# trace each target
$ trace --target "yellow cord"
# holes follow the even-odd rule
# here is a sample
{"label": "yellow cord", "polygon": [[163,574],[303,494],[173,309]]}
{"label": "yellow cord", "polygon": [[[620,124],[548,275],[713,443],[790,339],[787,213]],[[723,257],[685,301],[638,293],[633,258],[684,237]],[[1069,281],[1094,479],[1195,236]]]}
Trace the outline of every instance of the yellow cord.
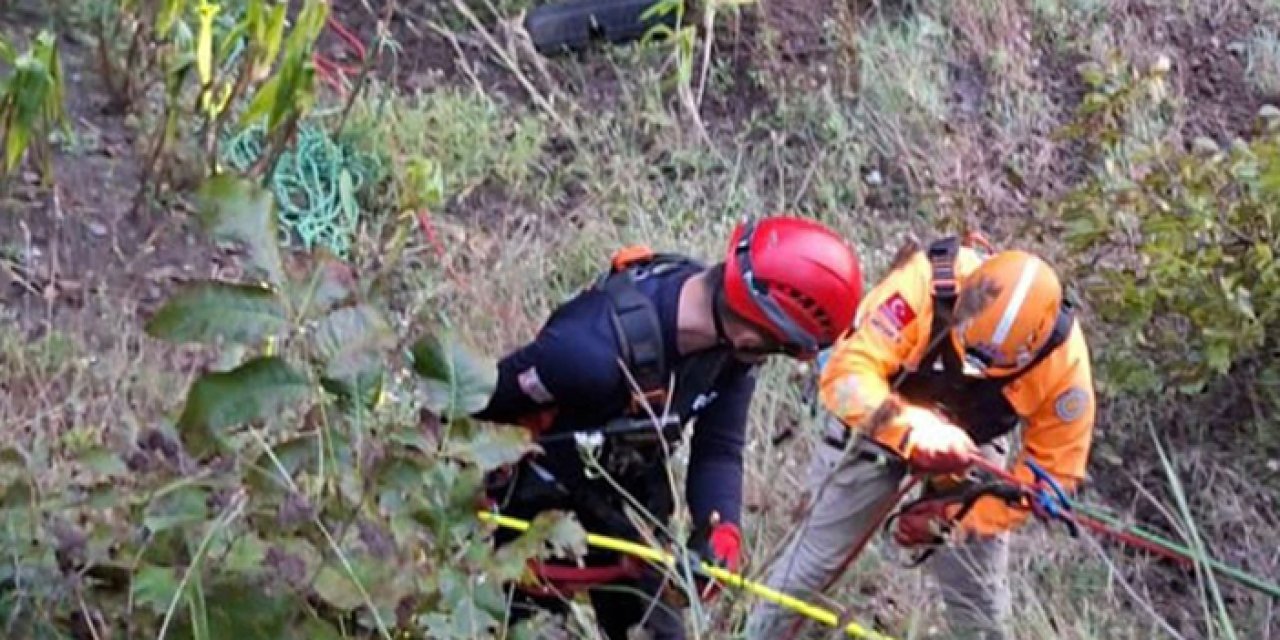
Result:
{"label": "yellow cord", "polygon": [[[839,625],[839,617],[835,612],[790,596],[706,562],[702,562],[699,567],[705,572],[724,584],[738,588],[831,627]],[[629,541],[588,532],[587,543],[592,546],[638,557],[663,565],[674,565],[676,558],[671,554]],[[527,521],[486,511],[480,511],[477,516],[483,521],[522,532],[526,531],[530,526]],[[856,623],[850,623],[843,629],[849,637],[873,640],[895,640],[890,637],[864,628]]]}

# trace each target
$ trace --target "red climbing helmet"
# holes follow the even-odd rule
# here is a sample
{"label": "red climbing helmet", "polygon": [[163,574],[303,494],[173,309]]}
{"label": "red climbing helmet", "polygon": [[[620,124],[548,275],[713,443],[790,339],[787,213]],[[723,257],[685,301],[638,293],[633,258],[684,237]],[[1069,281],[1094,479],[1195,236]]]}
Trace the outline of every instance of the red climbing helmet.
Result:
{"label": "red climbing helmet", "polygon": [[779,215],[740,223],[734,230],[725,262],[724,290],[727,307],[739,316],[767,331],[789,355],[808,360],[830,345],[851,325],[863,294],[861,267],[855,251],[833,230],[813,220]]}

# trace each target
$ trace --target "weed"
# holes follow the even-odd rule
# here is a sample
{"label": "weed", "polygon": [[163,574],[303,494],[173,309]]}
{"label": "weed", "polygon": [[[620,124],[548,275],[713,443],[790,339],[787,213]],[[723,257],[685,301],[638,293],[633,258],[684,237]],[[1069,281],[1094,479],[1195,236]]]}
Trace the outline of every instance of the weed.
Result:
{"label": "weed", "polygon": [[515,191],[521,191],[534,175],[535,163],[547,138],[547,130],[536,117],[515,114],[489,96],[461,89],[445,88],[406,97],[383,85],[373,84],[365,97],[357,102],[349,119],[348,136],[370,151],[384,155],[393,167],[392,175],[399,178],[388,201],[401,210],[439,204],[437,200],[446,195],[449,199],[465,200],[471,192],[490,181]]}
{"label": "weed", "polygon": [[0,81],[0,139],[3,143],[3,163],[0,167],[0,180],[5,180],[29,151],[46,184],[52,182],[52,152],[48,139],[56,130],[69,131],[63,104],[64,94],[64,78],[58,45],[53,34],[43,30],[34,40],[29,51],[19,54],[0,37],[0,61],[13,70]]}
{"label": "weed", "polygon": [[947,30],[933,18],[923,13],[914,13],[899,21],[870,24],[861,33],[859,119],[865,126],[863,134],[881,155],[909,166],[917,183],[926,181],[928,172],[924,161],[940,152],[943,126],[948,114],[946,53],[951,37]]}
{"label": "weed", "polygon": [[1246,70],[1246,77],[1253,89],[1261,95],[1274,98],[1280,96],[1280,34],[1275,30],[1264,25],[1257,25],[1245,48]]}

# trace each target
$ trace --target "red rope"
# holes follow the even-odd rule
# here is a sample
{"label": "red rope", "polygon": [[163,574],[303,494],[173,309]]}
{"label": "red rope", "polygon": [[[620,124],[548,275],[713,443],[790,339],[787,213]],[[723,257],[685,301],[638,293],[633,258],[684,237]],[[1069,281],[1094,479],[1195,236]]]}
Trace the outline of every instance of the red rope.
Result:
{"label": "red rope", "polygon": [[313,60],[320,78],[337,93],[346,95],[345,82],[350,75],[358,74],[366,58],[366,49],[363,43],[346,27],[331,14],[327,19],[326,24],[346,46],[349,51],[354,52],[354,57],[360,62],[356,64],[341,64],[318,52],[313,54]]}
{"label": "red rope", "polygon": [[[1125,544],[1144,550],[1189,567],[1194,566],[1194,559],[1182,553],[1126,531],[1117,530],[1100,521],[1085,515],[1073,513],[1063,516],[1094,532],[1111,537]],[[975,457],[974,464],[1004,481],[1028,493],[1033,493],[1041,490],[1037,485],[1023,481],[1004,469],[980,457]]]}
{"label": "red rope", "polygon": [[424,208],[417,213],[415,217],[422,232],[428,243],[434,251],[439,262],[456,286],[463,290],[467,289],[466,280],[448,263],[446,250],[440,239],[435,225],[430,221],[430,211]]}

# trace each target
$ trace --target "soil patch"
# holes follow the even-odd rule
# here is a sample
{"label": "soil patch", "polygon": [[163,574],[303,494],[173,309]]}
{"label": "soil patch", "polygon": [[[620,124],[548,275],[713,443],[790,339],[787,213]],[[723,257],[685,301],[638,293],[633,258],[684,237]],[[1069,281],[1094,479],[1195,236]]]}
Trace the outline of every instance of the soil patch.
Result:
{"label": "soil patch", "polygon": [[[144,206],[132,211],[139,185],[141,160],[135,153],[135,137],[122,118],[107,114],[108,98],[99,84],[94,53],[76,40],[63,38],[60,44],[68,87],[65,107],[75,135],[54,153],[54,186],[41,186],[37,174],[27,169],[16,176],[7,198],[0,202],[0,296],[0,305],[15,311],[26,330],[33,332],[95,324],[77,322],[80,315],[96,316],[136,305],[145,312],[155,308],[179,280],[222,274],[225,267],[211,261],[214,251],[197,242],[198,233],[185,214],[173,215]],[[8,22],[15,29],[43,24],[37,13],[24,13],[26,23]]]}

